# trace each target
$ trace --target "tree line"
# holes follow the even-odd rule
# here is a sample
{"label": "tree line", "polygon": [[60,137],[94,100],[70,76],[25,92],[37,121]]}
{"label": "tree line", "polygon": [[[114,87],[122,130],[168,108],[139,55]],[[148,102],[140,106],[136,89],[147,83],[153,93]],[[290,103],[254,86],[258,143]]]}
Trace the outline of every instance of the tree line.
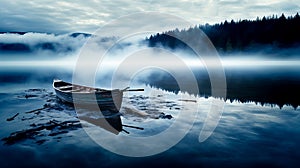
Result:
{"label": "tree line", "polygon": [[195,37],[194,33],[198,32],[197,29],[201,29],[206,34],[218,51],[224,54],[238,52],[247,52],[263,50],[267,47],[271,47],[273,49],[281,49],[300,48],[300,17],[298,13],[296,15],[287,17],[283,14],[279,17],[274,15],[269,17],[258,18],[255,20],[241,20],[237,21],[231,20],[229,23],[227,20],[221,23],[212,25],[207,24],[205,25],[201,25],[182,30],[177,29],[153,35],[146,39],[150,47],[158,46],[161,45],[172,49],[181,48],[188,48],[188,46],[183,42],[174,37],[174,35],[180,37],[184,36],[190,38]]}

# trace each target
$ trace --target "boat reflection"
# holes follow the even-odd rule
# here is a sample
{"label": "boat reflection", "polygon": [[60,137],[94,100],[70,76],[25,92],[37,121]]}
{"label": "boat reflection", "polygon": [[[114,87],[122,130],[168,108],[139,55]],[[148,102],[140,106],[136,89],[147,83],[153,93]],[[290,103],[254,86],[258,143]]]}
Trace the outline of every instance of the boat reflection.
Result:
{"label": "boat reflection", "polygon": [[122,122],[121,117],[121,113],[112,113],[108,111],[86,111],[85,115],[82,115],[82,111],[81,110],[81,115],[78,115],[78,118],[89,123],[102,128],[105,130],[117,135],[121,132],[124,132],[128,134],[130,133],[123,128],[124,127],[126,127],[135,129],[144,130],[144,128],[133,126],[127,125],[123,125]]}
{"label": "boat reflection", "polygon": [[[89,113],[89,115],[78,115],[79,119],[102,128],[112,133],[117,135],[122,131],[123,131],[122,121],[121,120],[120,113],[116,114],[108,114],[102,115],[105,113],[97,112],[93,112],[94,114]],[[96,116],[98,114],[101,113],[97,118]]]}

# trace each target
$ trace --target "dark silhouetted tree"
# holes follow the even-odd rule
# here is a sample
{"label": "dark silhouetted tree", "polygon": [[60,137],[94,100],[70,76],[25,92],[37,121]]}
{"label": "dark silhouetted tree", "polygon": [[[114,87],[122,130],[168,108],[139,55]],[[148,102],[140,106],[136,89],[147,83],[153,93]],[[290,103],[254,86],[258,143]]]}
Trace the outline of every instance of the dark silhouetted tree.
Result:
{"label": "dark silhouetted tree", "polygon": [[177,29],[153,36],[147,39],[150,47],[156,46],[160,44],[165,47],[175,49],[179,47],[186,47],[188,46],[172,36],[176,35],[180,37],[192,38],[196,37],[194,34],[196,29],[201,29],[209,38],[215,46],[219,52],[226,53],[256,51],[260,49],[264,49],[266,46],[271,47],[275,49],[282,49],[300,47],[300,17],[298,13],[294,16],[287,17],[283,14],[278,18],[275,14],[271,17],[263,17],[262,19],[258,18],[254,21],[248,20],[240,20],[236,22],[232,19],[229,23],[227,20],[223,23],[212,25],[207,24],[205,25],[200,25],[193,28],[191,27],[186,30],[181,30],[181,31]]}

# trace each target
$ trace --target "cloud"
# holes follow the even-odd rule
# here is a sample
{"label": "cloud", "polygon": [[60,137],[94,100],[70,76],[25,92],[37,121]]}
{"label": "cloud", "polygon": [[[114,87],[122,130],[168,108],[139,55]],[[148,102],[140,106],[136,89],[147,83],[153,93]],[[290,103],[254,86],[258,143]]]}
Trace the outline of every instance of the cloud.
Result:
{"label": "cloud", "polygon": [[[232,19],[236,20],[241,19],[254,19],[259,16],[286,13],[286,15],[293,15],[300,10],[300,0],[278,0],[260,1],[256,0],[252,1],[246,0],[193,0],[189,1],[185,0],[170,1],[150,0],[130,0],[132,1],[116,0],[112,1],[106,0],[95,0],[53,1],[49,0],[41,1],[36,1],[30,0],[26,1],[16,0],[16,1],[2,0],[0,10],[0,31],[28,31],[53,33],[80,32],[94,32],[100,27],[113,20],[125,15],[140,12],[145,12],[153,11],[166,13],[179,16],[195,24],[214,23]],[[158,21],[154,20],[148,20],[146,24],[150,24]]]}

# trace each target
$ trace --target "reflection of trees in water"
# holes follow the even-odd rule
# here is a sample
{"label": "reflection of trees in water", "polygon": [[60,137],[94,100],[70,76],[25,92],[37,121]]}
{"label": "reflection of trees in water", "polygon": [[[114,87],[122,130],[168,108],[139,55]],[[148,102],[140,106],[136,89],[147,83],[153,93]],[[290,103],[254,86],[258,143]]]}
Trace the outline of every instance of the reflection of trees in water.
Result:
{"label": "reflection of trees in water", "polygon": [[[226,73],[227,87],[227,95],[226,99],[228,99],[231,101],[237,100],[243,103],[250,102],[254,102],[258,103],[262,105],[267,104],[277,104],[280,108],[286,105],[290,105],[296,108],[300,105],[300,101],[299,97],[300,93],[300,79],[293,79],[287,76],[275,77],[264,75],[266,76],[260,76],[256,74],[250,74],[246,73],[234,74]],[[155,73],[150,77],[154,78],[145,79],[143,82],[150,84],[151,86],[160,88],[177,93],[180,90],[178,85],[174,78],[169,75],[166,75],[162,78],[155,78]],[[211,86],[209,78],[207,74],[195,74],[198,78],[199,91],[201,96],[207,97],[211,96]],[[194,94],[188,91],[190,94]]]}

